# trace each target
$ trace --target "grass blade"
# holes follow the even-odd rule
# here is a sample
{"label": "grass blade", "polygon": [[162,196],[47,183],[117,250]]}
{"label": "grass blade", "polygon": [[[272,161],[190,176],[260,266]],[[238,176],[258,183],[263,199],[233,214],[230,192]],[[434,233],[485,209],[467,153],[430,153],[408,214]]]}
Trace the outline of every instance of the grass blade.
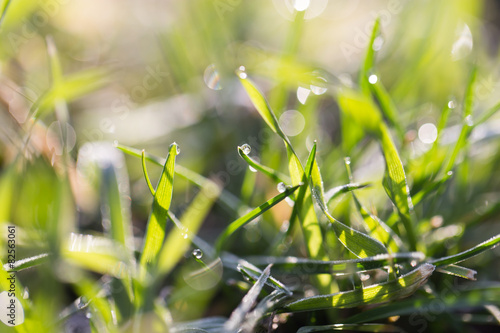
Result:
{"label": "grass blade", "polygon": [[245,317],[249,312],[260,293],[270,275],[271,265],[268,265],[256,282],[244,297],[240,304],[232,313],[230,317],[224,326],[223,332],[237,332],[241,326],[243,322]]}
{"label": "grass blade", "polygon": [[369,42],[368,46],[362,67],[359,76],[359,83],[361,90],[366,96],[370,96],[370,84],[368,80],[369,76],[373,70],[375,62],[375,50],[373,47],[374,42],[377,36],[380,32],[380,20],[381,19],[377,18],[374,23]]}
{"label": "grass blade", "polygon": [[268,167],[261,164],[250,157],[246,154],[242,148],[242,147],[238,146],[238,152],[241,158],[246,161],[249,165],[250,166],[266,175],[277,182],[279,182],[290,183],[291,181],[288,176],[280,173],[280,172]]}
{"label": "grass blade", "polygon": [[351,184],[347,184],[335,187],[329,190],[325,193],[325,201],[327,205],[333,200],[342,194],[348,193],[355,190],[364,188],[370,186],[368,183],[359,184],[357,183],[349,183]]}
{"label": "grass blade", "polygon": [[255,332],[255,327],[260,319],[264,317],[268,313],[285,301],[289,297],[285,293],[275,290],[269,295],[263,298],[257,305],[254,310],[247,315],[241,328],[243,333],[251,333]]}
{"label": "grass blade", "polygon": [[48,261],[49,254],[47,253],[42,253],[42,254],[18,260],[11,266],[11,264],[5,264],[4,267],[5,271],[10,272],[16,271],[15,272],[34,267],[42,264]]}
{"label": "grass blade", "polygon": [[429,262],[436,266],[441,266],[459,263],[460,262],[475,256],[483,252],[494,248],[500,244],[500,234],[499,234],[479,244],[472,248],[457,254],[437,259],[431,261]]}
{"label": "grass blade", "polygon": [[370,304],[375,304],[403,298],[411,295],[422,285],[426,282],[434,270],[434,266],[426,263],[407,274],[400,277],[396,280],[359,289],[327,295],[322,295],[304,298],[285,305],[281,312],[290,312],[309,311],[332,308],[350,308]]}
{"label": "grass blade", "polygon": [[475,270],[460,266],[451,264],[453,265],[449,265],[437,268],[437,271],[443,273],[460,277],[465,279],[472,280],[476,280],[475,275],[478,273]]}
{"label": "grass blade", "polygon": [[178,148],[176,143],[173,143],[169,149],[169,153],[157,186],[150,216],[148,220],[147,228],[145,236],[144,246],[140,262],[141,266],[145,268],[154,261],[159,253],[165,237],[165,230],[167,218],[167,213],[170,207],[172,197],[174,173],[175,159],[178,153]]}
{"label": "grass blade", "polygon": [[298,185],[287,189],[283,192],[272,198],[261,205],[231,223],[222,233],[218,238],[216,242],[216,250],[220,252],[222,248],[228,237],[234,233],[237,230],[246,224],[262,214],[269,209],[283,200],[287,197],[294,193],[301,185]]}

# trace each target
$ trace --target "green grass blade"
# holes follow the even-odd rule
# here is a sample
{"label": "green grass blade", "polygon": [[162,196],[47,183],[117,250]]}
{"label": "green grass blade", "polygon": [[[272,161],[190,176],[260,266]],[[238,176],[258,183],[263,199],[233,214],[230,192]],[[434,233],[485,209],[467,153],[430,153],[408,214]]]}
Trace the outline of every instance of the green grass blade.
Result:
{"label": "green grass blade", "polygon": [[143,148],[141,157],[142,161],[142,164],[143,174],[147,183],[150,192],[153,196],[154,197],[156,192],[150,180],[147,170],[145,152],[145,151]]}
{"label": "green grass blade", "polygon": [[238,146],[238,152],[241,158],[246,161],[249,165],[250,166],[266,175],[277,182],[291,183],[291,181],[288,176],[283,174],[278,171],[263,165],[256,161],[246,154],[242,148],[242,147]]}
{"label": "green grass blade", "polygon": [[282,292],[275,290],[269,295],[265,297],[260,301],[252,312],[248,313],[242,325],[241,330],[243,332],[256,332],[255,328],[259,320],[269,313],[275,308],[284,302],[288,297],[288,295]]}
{"label": "green grass blade", "polygon": [[319,168],[316,162],[315,154],[315,149],[311,149],[311,157],[308,161],[306,171],[310,173],[310,185],[313,195],[321,210],[331,223],[331,226],[340,242],[351,252],[358,257],[362,258],[384,253],[388,252],[384,245],[377,240],[367,235],[349,227],[338,221],[330,215],[327,209],[324,196],[324,189]]}
{"label": "green grass blade", "polygon": [[401,126],[401,123],[397,117],[398,113],[397,109],[392,99],[387,91],[381,82],[380,78],[374,83],[369,85],[375,97],[380,104],[380,108],[385,117],[394,129],[395,128],[400,138],[404,137],[404,131]]}
{"label": "green grass blade", "polygon": [[397,332],[402,333],[404,331],[398,327],[388,324],[384,324],[371,323],[367,324],[337,324],[318,326],[308,326],[302,327],[296,332],[299,333],[323,332],[336,331],[344,331],[342,330],[361,332]]}
{"label": "green grass blade", "polygon": [[9,272],[14,271],[19,271],[37,266],[47,262],[49,258],[49,254],[48,253],[45,253],[38,255],[18,260],[17,259],[11,268],[10,264],[5,264],[4,267],[5,271]]}
{"label": "green grass blade", "polygon": [[455,264],[475,256],[483,252],[494,248],[500,244],[500,234],[499,234],[479,244],[474,247],[460,253],[453,255],[437,259],[430,261],[433,265],[438,266],[442,266],[451,264]]}
{"label": "green grass blade", "polygon": [[232,313],[230,317],[224,326],[224,332],[237,332],[241,326],[243,322],[245,317],[249,312],[253,306],[266,282],[270,275],[271,265],[269,265],[263,272],[256,282],[248,292],[245,296],[240,304]]}
{"label": "green grass blade", "polygon": [[360,183],[349,183],[351,184],[347,184],[335,187],[325,192],[325,201],[327,205],[333,200],[337,198],[339,196],[343,194],[348,193],[355,190],[364,188],[370,186],[370,184],[366,183],[358,184]]}
{"label": "green grass blade", "polygon": [[294,193],[301,185],[298,185],[293,187],[287,188],[285,191],[270,199],[256,208],[234,221],[228,226],[226,228],[218,238],[216,242],[216,249],[219,253],[222,248],[228,237],[232,235],[235,231],[242,227],[246,224],[262,214],[269,209],[283,200],[287,197]]}
{"label": "green grass blade", "polygon": [[319,274],[342,275],[387,267],[397,263],[418,263],[423,261],[425,257],[423,253],[417,252],[401,252],[393,254],[383,254],[367,258],[346,260],[326,261],[294,257],[289,256],[285,257],[257,256],[248,257],[245,259],[259,267],[264,267],[269,264],[273,264],[273,271],[281,273]]}
{"label": "green grass blade", "polygon": [[500,110],[500,103],[497,103],[492,107],[487,110],[483,113],[474,121],[474,125],[472,126],[476,127],[481,124],[487,121],[488,120]]}
{"label": "green grass blade", "polygon": [[13,0],[5,0],[2,7],[1,11],[0,22],[0,28],[2,24],[6,15],[7,11],[9,6],[12,1]]}
{"label": "green grass blade", "polygon": [[174,173],[175,160],[178,153],[178,148],[176,143],[173,143],[169,149],[169,153],[157,186],[151,212],[148,221],[143,250],[140,263],[143,268],[152,263],[156,260],[165,238],[165,230],[167,219],[167,213],[170,207],[172,197]]}
{"label": "green grass blade", "polygon": [[446,266],[438,267],[437,270],[439,272],[459,277],[470,280],[476,280],[475,276],[477,273],[477,271],[464,267],[456,265],[448,265]]}
{"label": "green grass blade", "polygon": [[189,248],[192,237],[189,235],[196,235],[202,223],[208,214],[213,204],[219,195],[221,190],[220,186],[214,185],[207,183],[196,196],[193,201],[189,206],[180,219],[183,229],[176,228],[168,235],[164,246],[159,254],[158,269],[159,273],[163,275],[167,274],[178,262]]}
{"label": "green grass blade", "polygon": [[281,312],[290,312],[309,311],[333,308],[349,308],[371,304],[376,304],[399,299],[409,296],[415,292],[418,288],[424,284],[431,275],[435,267],[430,264],[424,264],[409,273],[400,277],[396,280],[380,284],[373,285],[360,289],[327,295],[322,295],[304,298],[285,305]]}
{"label": "green grass blade", "polygon": [[380,32],[380,19],[378,18],[374,21],[374,25],[371,34],[370,39],[362,67],[359,76],[359,83],[361,90],[366,96],[370,96],[370,84],[368,78],[372,71],[375,63],[375,51],[373,47],[374,42],[377,36]]}
{"label": "green grass blade", "polygon": [[351,90],[345,90],[339,93],[339,104],[342,111],[348,114],[355,119],[357,123],[369,133],[375,136],[380,143],[384,157],[386,166],[386,170],[383,182],[384,187],[389,197],[394,204],[398,212],[400,219],[405,227],[409,244],[410,250],[414,251],[417,246],[417,240],[411,216],[413,206],[409,192],[405,173],[401,159],[387,127],[383,122],[379,109],[369,98],[361,94]]}

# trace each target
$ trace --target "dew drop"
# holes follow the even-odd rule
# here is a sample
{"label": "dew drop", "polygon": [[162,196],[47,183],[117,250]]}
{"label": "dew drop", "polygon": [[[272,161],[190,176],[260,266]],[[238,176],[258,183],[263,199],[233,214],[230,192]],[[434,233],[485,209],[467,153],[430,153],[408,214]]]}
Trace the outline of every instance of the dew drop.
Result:
{"label": "dew drop", "polygon": [[184,233],[182,234],[183,238],[183,239],[187,239],[188,237],[188,233]]}
{"label": "dew drop", "polygon": [[277,190],[281,193],[285,192],[286,190],[286,185],[282,182],[280,182],[277,186]]}
{"label": "dew drop", "polygon": [[454,100],[450,100],[448,103],[448,108],[450,109],[454,109],[456,106],[456,104]]}
{"label": "dew drop", "polygon": [[309,95],[311,92],[311,90],[302,87],[298,87],[297,92],[297,98],[301,104],[305,104]]}
{"label": "dew drop", "polygon": [[92,315],[90,312],[86,312],[85,316],[87,316],[85,317],[89,319],[93,316]]}
{"label": "dew drop", "polygon": [[28,299],[29,297],[29,291],[28,287],[25,287],[23,293],[23,299]]}
{"label": "dew drop", "polygon": [[308,8],[310,4],[310,0],[294,0],[293,5],[295,10],[301,12],[299,11],[304,11]]}
{"label": "dew drop", "polygon": [[253,167],[249,165],[249,169],[250,171],[256,173],[254,172],[258,172],[256,171],[258,170]]}
{"label": "dew drop", "polygon": [[350,157],[346,157],[344,158],[345,164],[350,165],[351,163]]}
{"label": "dew drop", "polygon": [[379,51],[384,43],[384,38],[382,36],[377,36],[373,42],[372,47],[372,49],[375,51]]}
{"label": "dew drop", "polygon": [[246,69],[245,66],[238,66],[240,67],[236,70],[236,74],[242,79],[246,79],[247,77]]}
{"label": "dew drop", "polygon": [[192,252],[193,257],[195,257],[197,259],[201,259],[203,256],[203,252],[199,249],[194,249]]}
{"label": "dew drop", "polygon": [[410,263],[411,266],[414,267],[417,265],[417,261],[416,260],[412,260]]}
{"label": "dew drop", "polygon": [[377,75],[373,74],[369,76],[368,80],[370,84],[374,84],[377,83],[378,79]]}
{"label": "dew drop", "polygon": [[469,116],[466,116],[465,120],[465,124],[468,126],[473,126],[474,124],[473,120],[471,115],[467,115]]}
{"label": "dew drop", "polygon": [[327,90],[326,85],[327,81],[325,78],[321,77],[317,77],[315,81],[315,84],[311,84],[310,86],[310,90],[316,95],[320,95],[324,94]]}
{"label": "dew drop", "polygon": [[215,65],[216,64],[211,64],[205,69],[204,74],[204,81],[205,83],[210,89],[215,90],[221,90],[222,88],[220,84],[220,77]]}
{"label": "dew drop", "polygon": [[181,151],[179,146],[177,144],[176,147],[176,151],[177,155],[180,154]]}
{"label": "dew drop", "polygon": [[251,151],[251,147],[250,145],[245,143],[241,146],[238,148],[242,148],[241,149],[245,155],[248,155]]}
{"label": "dew drop", "polygon": [[453,175],[453,171],[448,171],[447,174],[448,176],[452,176]]}

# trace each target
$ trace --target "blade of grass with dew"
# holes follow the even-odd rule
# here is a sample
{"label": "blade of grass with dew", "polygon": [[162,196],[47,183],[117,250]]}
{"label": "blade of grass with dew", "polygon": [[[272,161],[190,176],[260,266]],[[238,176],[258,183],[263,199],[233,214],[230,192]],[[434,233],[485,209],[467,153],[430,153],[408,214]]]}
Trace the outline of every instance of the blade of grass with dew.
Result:
{"label": "blade of grass with dew", "polygon": [[245,259],[259,267],[265,266],[269,264],[273,264],[273,271],[281,273],[321,274],[342,275],[376,269],[380,269],[391,265],[395,263],[417,263],[422,262],[425,258],[424,254],[419,252],[402,252],[393,254],[383,254],[360,259],[325,261],[294,257],[251,256]]}
{"label": "blade of grass with dew", "polygon": [[375,136],[381,146],[385,161],[386,169],[383,181],[384,188],[397,209],[399,217],[405,228],[409,244],[410,250],[414,251],[417,246],[417,240],[411,215],[413,207],[402,162],[387,127],[383,122],[380,112],[377,107],[370,99],[355,91],[351,90],[343,90],[338,97],[340,107],[343,112],[350,114],[364,130]]}
{"label": "blade of grass with dew", "polygon": [[436,259],[430,261],[430,263],[436,266],[441,266],[459,263],[460,262],[475,256],[483,252],[494,248],[500,244],[500,234],[499,234],[479,244],[474,247],[467,250],[454,255],[449,256]]}
{"label": "blade of grass with dew", "polygon": [[[228,191],[223,189],[219,197],[219,200],[230,213],[238,213],[246,210],[248,207],[242,203],[240,199]],[[216,185],[216,183],[189,169],[178,164],[176,164],[174,170],[175,174],[191,182],[199,187],[203,187],[207,183],[212,183]],[[142,154],[141,150],[117,144],[115,144],[116,147],[125,153],[129,155],[141,158]],[[159,166],[163,166],[165,164],[166,160],[157,156],[145,152],[145,159]]]}
{"label": "blade of grass with dew", "polygon": [[318,326],[308,326],[302,327],[296,332],[299,333],[324,332],[335,331],[341,331],[348,330],[346,331],[365,332],[396,332],[403,333],[404,331],[400,328],[394,325],[386,324],[369,323],[367,324],[337,324]]}
{"label": "blade of grass with dew", "polygon": [[[288,138],[282,130],[276,117],[263,95],[244,72],[238,72],[239,79],[251,101],[261,116],[273,132],[280,136],[283,140],[287,149],[289,172],[294,186],[307,182],[307,178],[301,163],[292,146]],[[326,259],[326,254],[323,245],[323,235],[314,208],[310,189],[306,185],[304,189],[303,199],[295,201],[295,207],[302,229],[308,255],[314,259]],[[323,277],[317,281],[320,287],[326,290],[332,288],[331,278]],[[292,219],[289,223],[293,224]]]}
{"label": "blade of grass with dew", "polygon": [[348,193],[355,190],[364,188],[370,186],[370,184],[368,183],[364,183],[360,184],[356,183],[351,183],[331,188],[330,190],[326,191],[324,197],[325,197],[325,201],[327,205],[333,200],[335,199],[339,196],[343,194]]}
{"label": "blade of grass with dew", "polygon": [[164,241],[167,218],[167,213],[170,207],[172,198],[175,160],[178,153],[178,147],[176,143],[170,144],[169,153],[163,168],[155,193],[151,212],[148,220],[147,229],[145,235],[144,246],[140,261],[141,267],[146,268],[146,266],[156,260]]}
{"label": "blade of grass with dew", "polygon": [[242,147],[238,146],[238,152],[241,158],[246,161],[249,165],[250,166],[257,170],[261,172],[265,175],[269,177],[277,182],[291,183],[291,181],[288,176],[283,174],[278,171],[271,168],[263,165],[253,159],[246,154],[242,148]]}
{"label": "blade of grass with dew", "polygon": [[330,225],[334,230],[337,237],[344,246],[351,252],[359,258],[363,258],[380,254],[387,253],[387,250],[384,245],[377,240],[367,235],[349,227],[338,221],[330,215],[325,204],[323,182],[321,178],[321,173],[317,164],[315,155],[316,149],[316,145],[314,145],[307,163],[306,170],[310,176],[309,184],[314,197],[324,215],[326,216],[331,223]]}
{"label": "blade of grass with dew", "polygon": [[196,235],[202,223],[205,219],[214,203],[221,191],[221,187],[212,183],[207,183],[196,196],[182,216],[180,220],[184,229],[175,228],[168,236],[164,246],[159,254],[158,269],[159,273],[163,275],[167,274],[177,263],[188,249],[191,242],[189,235]]}
{"label": "blade of grass with dew", "polygon": [[373,46],[375,40],[380,33],[380,20],[381,19],[377,18],[374,23],[370,37],[370,38],[362,67],[359,74],[359,85],[362,91],[365,96],[370,96],[370,83],[368,80],[371,73],[372,73],[375,62],[375,56],[376,52]]}
{"label": "blade of grass with dew", "polygon": [[[380,219],[375,215],[368,211],[361,203],[354,192],[351,192],[354,201],[358,211],[362,217],[365,225],[368,229],[372,237],[378,240],[386,246],[390,252],[395,253],[399,251],[403,244],[398,235]],[[352,173],[350,166],[350,159],[346,158],[345,161],[345,165],[350,182],[353,182],[353,178]]]}
{"label": "blade of grass with dew", "polygon": [[270,265],[265,268],[263,272],[255,283],[245,296],[241,302],[238,306],[232,313],[230,317],[226,323],[225,323],[223,332],[227,333],[231,332],[232,333],[237,332],[243,323],[245,317],[250,311],[254,303],[257,299],[266,282],[270,275],[271,265]]}
{"label": "blade of grass with dew", "polygon": [[327,295],[322,295],[304,298],[287,304],[279,312],[290,312],[309,311],[333,308],[349,308],[371,304],[376,304],[399,299],[410,296],[421,286],[426,282],[434,270],[435,266],[425,263],[414,270],[398,278],[389,282],[373,285],[360,289]]}
{"label": "blade of grass with dew", "polygon": [[442,266],[437,268],[438,272],[447,274],[460,277],[465,279],[472,280],[476,280],[475,274],[476,276],[477,272],[478,271],[464,267],[451,264],[453,265]]}
{"label": "blade of grass with dew", "polygon": [[[475,288],[459,288],[455,290],[448,290],[441,294],[440,300],[446,307],[447,311],[460,310],[465,310],[482,305],[493,304],[500,304],[500,285],[496,284],[495,285]],[[347,318],[343,323],[364,323],[396,316],[401,316],[410,315],[414,313],[423,313],[428,312],[436,301],[436,297],[426,298],[421,298],[402,300],[398,302],[381,306],[376,308],[370,309]]]}
{"label": "blade of grass with dew", "polygon": [[47,262],[48,262],[49,256],[51,256],[47,253],[44,253],[30,257],[18,260],[16,260],[14,264],[6,264],[3,266],[6,272],[17,272],[26,269],[38,266]]}
{"label": "blade of grass with dew", "polygon": [[275,290],[269,295],[263,298],[257,305],[254,310],[246,315],[245,319],[240,330],[244,333],[251,333],[255,332],[255,328],[260,319],[284,302],[289,296],[285,293]]}
{"label": "blade of grass with dew", "polygon": [[283,200],[287,197],[294,193],[302,185],[298,185],[287,189],[285,191],[270,199],[256,208],[234,221],[228,226],[226,228],[217,239],[215,247],[218,252],[220,252],[222,248],[228,237],[232,235],[235,231],[242,227],[246,224],[262,214],[269,209]]}
{"label": "blade of grass with dew", "polygon": [[201,329],[210,332],[214,331],[217,332],[221,332],[225,323],[228,319],[224,317],[209,317],[205,318],[186,322],[178,322],[173,324],[170,331],[171,333],[188,332],[191,330]]}

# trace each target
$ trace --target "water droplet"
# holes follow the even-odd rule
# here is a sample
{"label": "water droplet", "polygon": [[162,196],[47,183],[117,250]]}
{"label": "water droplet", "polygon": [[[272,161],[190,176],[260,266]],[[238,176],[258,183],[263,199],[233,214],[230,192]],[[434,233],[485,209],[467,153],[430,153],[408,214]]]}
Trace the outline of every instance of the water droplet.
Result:
{"label": "water droplet", "polygon": [[302,87],[298,87],[297,92],[297,98],[301,104],[305,104],[309,95],[311,92],[311,90]]}
{"label": "water droplet", "polygon": [[188,233],[184,233],[182,234],[183,238],[183,239],[187,239],[188,237]]}
{"label": "water droplet", "polygon": [[416,260],[412,260],[410,263],[411,266],[414,267],[417,265],[417,261]]}
{"label": "water droplet", "polygon": [[84,308],[87,304],[86,305],[86,300],[82,297],[81,297],[77,300],[76,305],[76,306],[79,310],[80,309]]}
{"label": "water droplet", "polygon": [[28,287],[25,287],[23,293],[23,299],[28,299],[29,297],[29,291]]}
{"label": "water droplet", "polygon": [[325,78],[321,77],[317,77],[314,83],[310,85],[310,90],[316,95],[320,95],[324,94],[327,90],[326,85],[327,81]]}
{"label": "water droplet", "polygon": [[468,126],[473,126],[474,124],[473,120],[471,115],[469,115],[463,120],[465,120],[465,124]]}
{"label": "water droplet", "polygon": [[280,117],[279,122],[280,126],[285,134],[288,136],[295,136],[301,133],[305,127],[305,119],[301,112],[294,110],[285,111]]}
{"label": "water droplet", "polygon": [[426,144],[430,144],[436,141],[438,134],[437,128],[434,124],[430,123],[425,123],[419,128],[418,132],[418,136],[421,142],[425,143]]}
{"label": "water droplet", "polygon": [[236,74],[242,79],[246,79],[247,77],[246,68],[243,66],[238,66],[240,67],[236,70]]}
{"label": "water droplet", "polygon": [[91,312],[87,312],[85,316],[86,316],[86,318],[90,319],[92,316]]}
{"label": "water droplet", "polygon": [[277,190],[281,193],[285,192],[286,190],[286,185],[282,182],[280,182],[277,186]]}
{"label": "water droplet", "polygon": [[215,65],[216,64],[211,64],[205,69],[204,74],[204,81],[205,83],[210,89],[215,90],[221,90],[222,88],[220,84],[220,77]]}
{"label": "water droplet", "polygon": [[453,175],[453,171],[448,171],[447,174],[448,176],[452,176]]}
{"label": "water droplet", "polygon": [[239,147],[241,149],[245,155],[248,155],[251,151],[251,147],[250,145],[245,143],[244,145],[243,143],[243,145]]}
{"label": "water droplet", "polygon": [[384,38],[381,36],[377,36],[374,40],[374,41],[372,45],[372,49],[375,51],[379,51],[384,43]]}
{"label": "water droplet", "polygon": [[346,157],[344,158],[345,164],[350,165],[351,164],[351,160],[350,157]]}
{"label": "water droplet", "polygon": [[195,257],[197,259],[201,259],[203,256],[203,252],[199,249],[194,249],[192,252],[193,257]]}
{"label": "water droplet", "polygon": [[253,167],[249,165],[249,170],[252,172],[258,172],[256,171],[258,170]]}
{"label": "water droplet", "polygon": [[370,84],[374,84],[377,83],[378,79],[377,75],[373,74],[369,76],[368,80]]}
{"label": "water droplet", "polygon": [[176,145],[176,154],[179,155],[181,151],[180,147],[178,146],[180,145]]}
{"label": "water droplet", "polygon": [[295,10],[301,12],[299,11],[304,11],[308,8],[310,4],[310,0],[294,0],[293,5]]}
{"label": "water droplet", "polygon": [[450,100],[448,103],[448,108],[450,109],[454,109],[456,106],[456,104],[454,100]]}
{"label": "water droplet", "polygon": [[294,207],[295,202],[289,197],[287,197],[286,196],[285,201],[290,207]]}

